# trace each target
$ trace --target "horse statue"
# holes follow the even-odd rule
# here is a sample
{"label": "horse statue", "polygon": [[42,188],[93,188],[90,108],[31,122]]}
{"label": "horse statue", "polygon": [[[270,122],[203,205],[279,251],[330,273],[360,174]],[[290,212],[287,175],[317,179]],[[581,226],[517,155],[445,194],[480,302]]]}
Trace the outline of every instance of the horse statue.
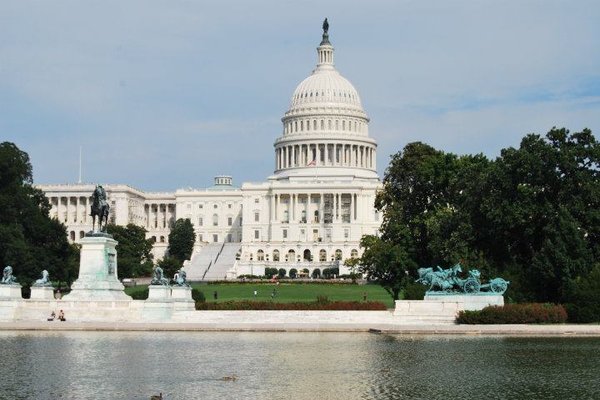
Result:
{"label": "horse statue", "polygon": [[13,284],[17,284],[16,278],[11,274],[13,274],[13,270],[11,266],[6,266],[3,271],[3,276],[1,282],[0,280],[0,284],[5,284],[9,285]]}
{"label": "horse statue", "polygon": [[176,285],[179,286],[190,286],[187,282],[186,273],[183,269],[181,269],[177,271],[177,272],[174,276],[173,280]]}
{"label": "horse statue", "polygon": [[[91,215],[93,219],[93,224],[92,231],[94,231],[95,223],[97,215],[99,217],[98,226],[98,231],[105,232],[109,214],[110,207],[108,203],[105,189],[101,185],[97,185],[93,193],[92,197],[93,199],[91,207]],[[104,228],[102,223],[104,219]]]}
{"label": "horse statue", "polygon": [[463,271],[459,263],[449,269],[443,269],[437,265],[437,271],[430,267],[428,268],[419,268],[418,271],[419,277],[416,281],[428,286],[430,291],[437,287],[442,291],[447,292],[452,291],[457,286],[459,286],[459,281],[458,274]]}
{"label": "horse statue", "polygon": [[43,270],[42,273],[42,278],[36,280],[34,284],[32,285],[38,287],[51,286],[51,283],[49,278],[49,274],[47,270]]}
{"label": "horse statue", "polygon": [[164,278],[163,270],[161,267],[157,266],[154,269],[153,278],[150,283],[150,285],[157,285],[168,286],[170,281],[166,278]]}

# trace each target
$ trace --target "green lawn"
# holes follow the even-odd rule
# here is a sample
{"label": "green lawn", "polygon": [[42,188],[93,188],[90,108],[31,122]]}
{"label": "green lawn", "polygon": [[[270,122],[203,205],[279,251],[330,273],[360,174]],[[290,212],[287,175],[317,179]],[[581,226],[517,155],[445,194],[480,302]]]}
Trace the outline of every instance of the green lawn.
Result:
{"label": "green lawn", "polygon": [[[215,290],[218,295],[217,302],[235,300],[271,300],[271,295],[274,289],[278,292],[273,301],[284,302],[302,302],[315,301],[318,296],[325,296],[330,300],[363,301],[363,293],[367,293],[367,300],[384,302],[389,309],[394,307],[392,298],[384,289],[377,285],[327,284],[298,284],[280,283],[279,285],[268,283],[257,284],[247,283],[243,284],[193,284],[192,286],[204,293],[207,301],[214,301],[213,297]],[[146,286],[138,286],[131,288],[127,288],[126,293],[130,294],[136,291],[145,290]],[[252,295],[255,289],[257,292],[257,296]]]}

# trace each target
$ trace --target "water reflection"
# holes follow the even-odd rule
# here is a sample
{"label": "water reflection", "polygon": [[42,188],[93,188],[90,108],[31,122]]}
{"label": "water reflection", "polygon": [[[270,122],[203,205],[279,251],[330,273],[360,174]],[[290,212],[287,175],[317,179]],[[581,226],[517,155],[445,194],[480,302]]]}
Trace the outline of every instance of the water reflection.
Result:
{"label": "water reflection", "polygon": [[[600,372],[600,338],[513,338],[491,337],[415,336],[329,333],[135,332],[0,332],[0,393],[2,398],[127,399],[148,399],[151,394],[163,393],[167,399],[221,398],[268,399],[455,399],[466,398],[513,399],[543,398],[547,399],[596,398],[600,392],[597,376]],[[237,381],[225,381],[220,378],[237,375]]]}

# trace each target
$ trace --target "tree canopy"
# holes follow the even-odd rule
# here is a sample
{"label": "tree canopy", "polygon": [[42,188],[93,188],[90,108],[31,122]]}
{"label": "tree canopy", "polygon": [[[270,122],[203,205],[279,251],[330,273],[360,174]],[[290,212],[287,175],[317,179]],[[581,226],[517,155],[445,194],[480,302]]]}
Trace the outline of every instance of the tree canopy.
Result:
{"label": "tree canopy", "polygon": [[169,235],[169,243],[168,252],[169,256],[178,260],[181,264],[186,260],[190,260],[195,240],[195,234],[193,226],[189,219],[177,219]]}
{"label": "tree canopy", "polygon": [[511,281],[508,295],[515,299],[556,302],[563,301],[569,283],[588,274],[600,259],[600,147],[590,130],[572,133],[565,129],[554,128],[544,137],[534,134],[524,136],[519,147],[504,149],[496,160],[490,160],[482,155],[457,155],[443,152],[423,143],[410,143],[400,152],[393,156],[384,176],[383,189],[376,198],[376,208],[384,214],[380,237],[364,237],[361,243],[365,249],[361,262],[363,271],[386,287],[402,284],[402,273],[409,273],[414,280],[416,267],[445,266],[460,262],[468,268],[478,267],[488,279],[497,274]]}
{"label": "tree canopy", "polygon": [[142,227],[130,223],[125,227],[112,224],[107,225],[107,231],[118,241],[117,250],[118,273],[120,278],[129,277],[133,277],[148,276],[152,274],[153,260],[152,248],[153,244],[152,239],[146,239],[146,235],[147,231]]}
{"label": "tree canopy", "polygon": [[49,217],[50,204],[42,191],[33,187],[32,167],[28,155],[11,142],[2,142],[0,146],[0,211],[0,266],[11,265],[20,283],[27,287],[33,281],[41,277],[41,273],[44,269],[48,270],[51,279],[71,283],[76,277],[78,262],[78,248],[68,243],[65,226],[56,220]]}

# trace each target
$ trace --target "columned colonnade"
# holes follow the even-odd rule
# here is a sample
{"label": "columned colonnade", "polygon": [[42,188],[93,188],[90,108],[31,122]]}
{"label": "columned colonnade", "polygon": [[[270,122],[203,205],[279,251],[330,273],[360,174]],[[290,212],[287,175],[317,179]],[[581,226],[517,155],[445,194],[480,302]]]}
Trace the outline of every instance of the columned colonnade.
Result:
{"label": "columned colonnade", "polygon": [[376,150],[373,146],[349,144],[327,143],[312,143],[308,144],[302,144],[279,146],[276,149],[276,169],[280,169],[296,167],[306,167],[314,161],[316,166],[332,166],[355,167],[371,169],[376,169]]}
{"label": "columned colonnade", "polygon": [[270,196],[270,214],[269,219],[271,223],[275,222],[288,223],[332,223],[337,222],[350,223],[359,219],[359,210],[362,208],[363,196],[354,193],[336,192],[319,192],[313,193],[309,192],[307,193],[275,193]]}
{"label": "columned colonnade", "polygon": [[171,203],[146,203],[144,207],[146,226],[147,229],[162,229],[170,227],[170,222],[175,216],[175,204]]}

